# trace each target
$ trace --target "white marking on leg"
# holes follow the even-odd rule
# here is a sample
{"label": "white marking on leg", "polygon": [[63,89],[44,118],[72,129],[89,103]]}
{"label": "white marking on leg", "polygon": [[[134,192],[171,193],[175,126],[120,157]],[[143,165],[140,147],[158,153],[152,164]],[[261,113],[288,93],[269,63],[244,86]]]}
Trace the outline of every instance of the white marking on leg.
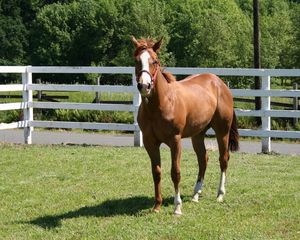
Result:
{"label": "white marking on leg", "polygon": [[174,214],[177,215],[182,215],[181,207],[182,205],[182,201],[180,196],[180,192],[178,190],[178,193],[175,193],[174,202],[175,207]]}
{"label": "white marking on leg", "polygon": [[222,202],[224,198],[225,192],[225,186],[226,176],[225,172],[221,172],[220,182],[218,191],[217,200],[218,202]]}
{"label": "white marking on leg", "polygon": [[203,179],[200,180],[202,181],[197,181],[194,188],[194,194],[192,200],[194,202],[198,202],[199,200],[199,195],[201,194],[202,190],[203,183]]}

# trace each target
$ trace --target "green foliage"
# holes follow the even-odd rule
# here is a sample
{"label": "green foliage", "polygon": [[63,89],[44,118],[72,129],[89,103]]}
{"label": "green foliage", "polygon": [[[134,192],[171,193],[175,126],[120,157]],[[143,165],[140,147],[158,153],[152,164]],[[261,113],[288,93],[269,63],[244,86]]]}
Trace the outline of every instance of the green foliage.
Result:
{"label": "green foliage", "polygon": [[107,52],[111,45],[111,39],[113,32],[112,25],[116,16],[116,12],[113,6],[109,4],[109,1],[93,1],[82,0],[76,1],[69,4],[52,4],[45,7],[40,11],[36,18],[32,32],[34,36],[32,41],[33,55],[32,60],[34,65],[89,65],[93,62],[100,65],[107,63]]}
{"label": "green foliage", "polygon": [[76,110],[70,110],[58,109],[60,110],[55,110],[54,114],[52,115],[51,119],[55,121],[65,121],[86,122],[93,122],[112,123],[133,123],[133,114],[127,113],[128,112],[106,111],[98,111]]}
{"label": "green foliage", "polygon": [[172,29],[171,36],[170,49],[174,49],[175,55],[178,65],[182,66],[199,67],[249,67],[251,55],[251,46],[250,41],[251,37],[250,24],[249,20],[238,7],[234,1],[216,1],[202,0],[200,1],[192,0],[181,1],[173,2],[174,13],[170,17],[172,21],[171,28]]}
{"label": "green foliage", "polygon": [[[274,0],[263,0],[259,1],[260,11],[260,23],[261,41],[261,60],[262,68],[295,68],[299,67],[299,61],[297,61],[297,56],[296,52],[299,51],[299,40],[297,40],[297,35],[299,35],[299,20],[299,4],[291,4],[290,1]],[[252,22],[252,4],[253,0],[236,0],[239,6]]]}
{"label": "green foliage", "polygon": [[143,37],[150,37],[157,40],[162,36],[164,40],[164,43],[160,52],[161,63],[170,66],[175,65],[175,60],[172,54],[172,52],[167,50],[167,46],[170,38],[168,31],[168,27],[166,23],[167,19],[166,18],[167,6],[163,1],[147,0],[140,1],[138,0],[129,0],[121,1],[115,0],[114,3],[115,3],[119,13],[113,41],[114,41],[114,47],[112,52],[115,54],[112,59],[111,63],[114,65],[124,66],[133,65],[134,62],[132,57],[133,51],[133,47],[129,37],[133,35],[138,38]]}
{"label": "green foliage", "polygon": [[261,30],[262,40],[261,38],[262,44],[261,54],[262,58],[262,68],[291,68],[291,61],[290,57],[294,40],[294,33],[291,19],[290,15],[289,6],[287,2],[279,0],[273,1],[264,1],[261,8],[262,19]]}
{"label": "green foliage", "polygon": [[0,111],[0,123],[8,123],[15,122],[21,120],[22,116],[22,111],[20,110],[11,110],[9,111]]}
{"label": "green foliage", "polygon": [[290,66],[293,68],[300,68],[300,3],[298,0],[298,4],[294,4],[291,6],[293,6],[291,14],[291,19],[293,23],[294,38],[294,42],[291,42],[289,48],[290,48],[289,52],[291,60],[289,63],[289,67]]}
{"label": "green foliage", "polygon": [[[151,37],[155,39],[164,38],[164,43],[160,55],[163,65],[168,66],[203,67],[252,67],[253,50],[252,43],[252,0],[230,0],[226,1],[218,0],[165,0],[161,1],[147,0],[36,0],[30,1],[22,0],[0,0],[0,65],[22,65],[26,64],[37,65],[110,66],[133,66],[132,52],[133,48],[129,35],[134,35],[138,38],[143,37]],[[260,0],[262,68],[300,68],[300,6],[299,1],[281,0]],[[77,82],[85,82],[90,83],[95,81],[88,76],[54,75],[49,74],[41,76],[47,80],[72,83]],[[120,80],[110,76],[106,77],[107,83],[119,82],[123,84],[129,84],[132,80],[127,76],[122,76]],[[232,82],[231,86],[248,87],[252,84],[252,80],[246,78],[243,84]]]}
{"label": "green foliage", "polygon": [[20,13],[21,9],[18,5],[20,1],[16,0],[12,1],[13,0],[2,0],[0,3],[0,47],[0,65],[21,65],[26,64],[26,49],[28,45],[28,32],[23,23]]}

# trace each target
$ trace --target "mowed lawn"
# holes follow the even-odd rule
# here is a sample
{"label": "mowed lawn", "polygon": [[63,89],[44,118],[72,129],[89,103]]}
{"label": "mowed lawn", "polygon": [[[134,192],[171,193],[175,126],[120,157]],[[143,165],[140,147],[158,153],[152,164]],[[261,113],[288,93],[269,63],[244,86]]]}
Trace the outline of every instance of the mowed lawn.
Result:
{"label": "mowed lawn", "polygon": [[123,147],[76,146],[31,146],[0,144],[0,239],[199,239],[300,239],[300,156],[279,155],[231,154],[227,180],[227,194],[223,203],[217,203],[216,194],[219,178],[218,152],[209,152],[210,158],[205,181],[205,186],[199,203],[190,202],[197,173],[197,162],[194,153],[189,150],[183,150],[182,165],[181,191],[183,198],[183,215],[179,217],[173,216],[173,187],[170,175],[170,152],[166,149],[162,149],[163,182],[162,183],[164,202],[161,212],[157,214],[151,212],[154,192],[149,160],[144,148]]}

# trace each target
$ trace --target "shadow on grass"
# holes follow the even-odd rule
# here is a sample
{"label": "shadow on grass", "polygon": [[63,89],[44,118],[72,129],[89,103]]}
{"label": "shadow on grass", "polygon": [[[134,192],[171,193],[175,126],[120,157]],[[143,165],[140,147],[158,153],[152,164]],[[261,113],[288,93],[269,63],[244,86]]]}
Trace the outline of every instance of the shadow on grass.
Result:
{"label": "shadow on grass", "polygon": [[[153,199],[143,196],[134,197],[123,199],[109,200],[105,201],[98,205],[92,206],[88,206],[84,207],[71,211],[58,215],[50,215],[39,217],[30,221],[22,222],[23,223],[35,225],[41,227],[45,229],[52,229],[61,226],[61,220],[68,219],[83,217],[110,217],[119,215],[123,215],[134,216],[139,214],[143,210],[148,209],[150,210],[153,204]],[[164,207],[172,203],[174,198],[168,198],[164,200]]]}

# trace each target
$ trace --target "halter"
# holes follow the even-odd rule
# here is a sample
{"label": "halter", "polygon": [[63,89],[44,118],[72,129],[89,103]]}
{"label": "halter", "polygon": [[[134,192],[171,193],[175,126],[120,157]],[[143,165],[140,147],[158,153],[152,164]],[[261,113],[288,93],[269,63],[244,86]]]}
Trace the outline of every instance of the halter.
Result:
{"label": "halter", "polygon": [[150,76],[152,85],[155,85],[157,78],[158,73],[160,64],[158,61],[156,61],[153,63],[155,66],[155,71],[153,75],[148,71],[146,70],[142,70],[138,73],[137,78],[138,81],[144,71],[146,73]]}

